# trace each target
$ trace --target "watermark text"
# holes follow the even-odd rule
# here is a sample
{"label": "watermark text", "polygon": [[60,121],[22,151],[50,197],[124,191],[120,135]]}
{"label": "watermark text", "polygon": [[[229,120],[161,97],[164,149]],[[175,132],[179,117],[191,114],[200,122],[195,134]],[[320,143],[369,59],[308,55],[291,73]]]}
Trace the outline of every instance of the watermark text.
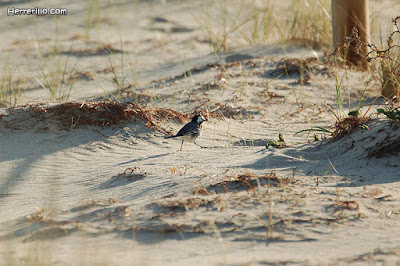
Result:
{"label": "watermark text", "polygon": [[38,7],[32,8],[22,8],[8,7],[7,10],[7,14],[8,16],[29,15],[35,15],[39,16],[48,15],[59,15],[63,16],[68,14],[68,10],[65,8],[42,8]]}

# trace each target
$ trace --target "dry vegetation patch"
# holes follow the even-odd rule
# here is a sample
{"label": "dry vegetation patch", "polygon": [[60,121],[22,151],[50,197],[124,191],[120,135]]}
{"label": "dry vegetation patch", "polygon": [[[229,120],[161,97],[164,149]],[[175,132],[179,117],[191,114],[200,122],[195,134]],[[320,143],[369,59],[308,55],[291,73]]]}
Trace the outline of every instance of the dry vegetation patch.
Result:
{"label": "dry vegetation patch", "polygon": [[33,128],[37,130],[47,130],[51,128],[58,130],[71,130],[79,127],[88,126],[97,126],[104,127],[124,123],[122,122],[144,120],[147,127],[159,131],[165,131],[161,126],[165,121],[172,120],[182,122],[187,120],[186,116],[170,109],[158,108],[151,108],[129,102],[124,103],[113,101],[105,101],[103,102],[71,102],[54,105],[41,104],[12,107],[7,110],[8,114],[0,116],[0,123],[6,128],[13,130],[28,130]]}
{"label": "dry vegetation patch", "polygon": [[362,254],[358,256],[351,257],[338,259],[338,262],[347,264],[354,263],[364,264],[375,265],[382,264],[380,265],[385,265],[387,261],[388,257],[390,257],[394,258],[394,261],[398,261],[398,259],[400,255],[400,248],[384,249],[378,248],[370,252]]}
{"label": "dry vegetation patch", "polygon": [[266,73],[270,76],[277,78],[282,78],[291,76],[296,75],[307,75],[311,72],[310,63],[317,62],[318,60],[317,58],[299,59],[291,58],[293,59],[286,59],[282,60],[277,64],[276,68]]}
{"label": "dry vegetation patch", "polygon": [[362,127],[366,129],[368,129],[369,128],[365,125],[372,119],[369,117],[353,116],[349,116],[345,118],[336,122],[335,125],[335,129],[332,135],[332,141],[335,141],[340,139],[345,136],[350,134],[360,127]]}
{"label": "dry vegetation patch", "polygon": [[71,49],[67,51],[59,52],[59,54],[69,55],[78,56],[76,57],[85,56],[101,56],[119,53],[123,53],[123,51],[119,49],[115,48],[110,44],[106,44],[92,43],[88,48],[82,49]]}
{"label": "dry vegetation patch", "polygon": [[24,238],[24,241],[56,239],[61,237],[65,237],[74,233],[95,234],[101,234],[125,231],[132,228],[132,211],[130,207],[126,206],[114,206],[116,202],[113,198],[106,201],[96,201],[92,200],[74,208],[69,211],[52,211],[48,209],[43,209],[37,208],[35,212],[17,221],[20,226],[19,235]]}
{"label": "dry vegetation patch", "polygon": [[250,190],[255,193],[258,187],[271,186],[279,186],[291,184],[294,184],[301,181],[295,179],[294,176],[292,177],[279,178],[274,170],[271,173],[263,175],[258,176],[248,172],[240,175],[236,177],[228,177],[228,180],[209,186],[203,190],[208,191],[213,191],[217,193],[217,194],[221,193],[234,192],[246,190]]}

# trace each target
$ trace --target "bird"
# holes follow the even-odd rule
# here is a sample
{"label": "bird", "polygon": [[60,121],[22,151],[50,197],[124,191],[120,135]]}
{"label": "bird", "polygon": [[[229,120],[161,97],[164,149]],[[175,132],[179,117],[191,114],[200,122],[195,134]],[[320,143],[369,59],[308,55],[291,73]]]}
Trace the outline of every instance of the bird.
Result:
{"label": "bird", "polygon": [[202,127],[201,123],[202,124],[204,121],[208,121],[201,115],[196,115],[192,118],[191,122],[188,123],[180,129],[176,135],[168,136],[164,137],[167,138],[174,138],[178,137],[182,139],[181,148],[180,146],[180,151],[182,151],[182,147],[184,142],[184,140],[194,142],[194,144],[200,147],[202,147],[196,143],[196,139],[201,135]]}

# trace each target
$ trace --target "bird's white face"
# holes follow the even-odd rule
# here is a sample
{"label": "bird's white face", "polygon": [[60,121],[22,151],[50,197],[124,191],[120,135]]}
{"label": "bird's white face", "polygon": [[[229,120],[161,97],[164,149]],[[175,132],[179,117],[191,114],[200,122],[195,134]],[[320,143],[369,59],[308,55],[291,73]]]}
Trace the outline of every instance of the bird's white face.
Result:
{"label": "bird's white face", "polygon": [[200,114],[197,118],[197,123],[200,124],[205,121],[207,120],[201,115]]}

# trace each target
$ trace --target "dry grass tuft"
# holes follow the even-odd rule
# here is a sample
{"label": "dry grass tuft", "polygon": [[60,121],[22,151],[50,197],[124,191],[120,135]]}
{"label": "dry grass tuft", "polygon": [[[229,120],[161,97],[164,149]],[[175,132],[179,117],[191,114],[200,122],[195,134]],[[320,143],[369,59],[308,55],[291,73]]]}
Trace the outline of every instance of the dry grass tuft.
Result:
{"label": "dry grass tuft", "polygon": [[356,130],[358,128],[363,126],[367,128],[365,124],[369,122],[371,119],[370,117],[358,116],[349,116],[345,118],[336,122],[335,126],[335,130],[332,135],[332,139],[330,140],[334,141],[338,140],[345,136],[350,134]]}
{"label": "dry grass tuft", "polygon": [[291,85],[304,84],[309,84],[311,79],[312,79],[312,75],[325,75],[333,78],[334,74],[332,68],[332,67],[327,64],[320,63],[318,57],[309,57],[304,59],[292,58],[286,58],[279,61],[275,69],[267,71],[264,75],[268,78],[276,78],[280,79],[287,78],[298,78],[298,81],[297,81]]}
{"label": "dry grass tuft", "polygon": [[134,180],[142,178],[146,176],[147,174],[146,172],[135,166],[134,168],[126,168],[124,172],[119,174],[117,177],[118,178],[125,178],[130,180]]}
{"label": "dry grass tuft", "polygon": [[39,207],[36,207],[36,212],[32,214],[27,216],[26,219],[28,221],[34,223],[40,222],[44,219],[43,218],[44,209],[40,209]]}
{"label": "dry grass tuft", "polygon": [[236,177],[228,177],[229,180],[217,183],[206,188],[204,190],[208,192],[214,191],[218,194],[223,192],[225,193],[246,190],[250,190],[254,193],[256,192],[255,189],[258,185],[263,186],[279,186],[297,183],[297,181],[294,177],[286,178],[280,178],[276,175],[276,171],[272,171],[271,173],[257,176],[249,172],[247,172]]}
{"label": "dry grass tuft", "polygon": [[189,199],[181,200],[175,200],[167,201],[160,203],[155,203],[154,202],[153,207],[160,207],[166,211],[176,211],[180,212],[182,211],[186,211],[190,209],[193,209],[205,206],[207,206],[213,203],[213,200],[200,198],[187,198]]}
{"label": "dry grass tuft", "polygon": [[133,121],[144,120],[147,127],[158,131],[165,132],[161,124],[168,120],[183,122],[187,120],[186,116],[170,109],[156,108],[145,107],[139,104],[125,103],[114,101],[105,101],[103,102],[71,102],[54,105],[41,104],[12,107],[7,110],[8,115],[0,116],[0,123],[6,128],[14,130],[26,130],[34,128],[38,130],[47,130],[51,128],[58,130],[71,130],[79,127],[88,126],[97,126],[104,127],[112,125],[120,124],[129,120]]}
{"label": "dry grass tuft", "polygon": [[41,223],[44,225],[63,225],[72,223],[76,223],[78,221],[73,220],[67,221],[57,221],[49,217],[49,213],[46,213],[46,210],[36,207],[36,212],[26,217],[26,221],[32,223]]}
{"label": "dry grass tuft", "polygon": [[[393,99],[400,100],[400,23],[400,16],[399,16],[392,19],[393,26],[394,28],[387,39],[385,48],[383,44],[379,49],[375,43],[366,43],[360,40],[357,29],[353,29],[352,36],[347,38],[343,44],[339,44],[331,55],[336,55],[340,54],[340,50],[347,50],[349,46],[355,44],[355,53],[362,56],[366,62],[370,63],[373,61],[378,60],[379,63],[378,68],[378,74],[381,81],[381,92],[383,96],[389,99]],[[362,48],[367,46],[368,50],[367,54],[362,54]]]}
{"label": "dry grass tuft", "polygon": [[335,209],[334,213],[332,214],[341,213],[345,210],[350,210],[350,211],[354,210],[359,211],[360,209],[359,203],[356,201],[347,201],[337,200],[333,205],[333,206]]}
{"label": "dry grass tuft", "polygon": [[276,68],[268,73],[270,76],[278,78],[285,77],[289,77],[295,75],[307,75],[311,72],[311,68],[309,64],[318,62],[318,59],[314,57],[310,57],[312,58],[300,59],[294,58],[288,59],[284,59],[279,62]]}
{"label": "dry grass tuft", "polygon": [[102,234],[110,232],[119,232],[131,228],[132,209],[127,206],[110,206],[116,202],[113,198],[106,201],[90,201],[80,206],[71,209],[71,213],[77,213],[72,218],[64,217],[65,212],[50,211],[37,208],[36,212],[19,221],[21,226],[20,235],[26,238],[22,241],[42,240],[55,239],[68,236],[76,232],[95,233]]}
{"label": "dry grass tuft", "polygon": [[[337,264],[363,264],[363,263],[371,265],[386,264],[386,259],[390,256],[394,256],[392,257],[397,258],[400,256],[400,249],[398,248],[386,249],[377,248],[370,252],[366,253],[353,257],[339,259]],[[395,260],[392,261],[396,261],[396,259]]]}
{"label": "dry grass tuft", "polygon": [[132,181],[130,182],[141,180],[147,176],[147,173],[138,167],[134,166],[136,167],[130,168],[126,168],[125,171],[117,175],[112,177],[112,181],[105,185],[106,187],[114,183],[115,181],[119,180]]}
{"label": "dry grass tuft", "polygon": [[[301,45],[307,45],[318,49],[330,47],[331,41],[331,32],[330,1],[326,0],[312,1],[299,1],[297,0],[285,1],[289,4],[282,10],[281,4],[276,4],[275,1],[223,1],[210,0],[204,1],[204,9],[195,16],[200,24],[206,38],[215,52],[224,51],[236,46],[245,45],[250,45],[260,43],[295,43]],[[276,15],[284,11],[285,16],[278,16]]]}
{"label": "dry grass tuft", "polygon": [[201,222],[203,223],[192,225],[194,224],[190,224],[176,223],[177,224],[169,223],[162,223],[154,225],[155,224],[146,224],[138,225],[136,228],[136,232],[147,233],[156,233],[157,235],[178,233],[182,237],[184,232],[185,233],[205,233],[205,230],[207,225],[205,222]]}
{"label": "dry grass tuft", "polygon": [[103,44],[93,43],[95,44],[90,47],[85,49],[80,49],[70,50],[62,52],[60,52],[60,54],[76,56],[78,57],[83,56],[97,56],[102,55],[100,56],[119,53],[123,53],[123,51],[119,49],[114,48],[112,45],[108,44]]}
{"label": "dry grass tuft", "polygon": [[69,78],[69,80],[73,81],[78,80],[82,80],[89,81],[94,80],[93,76],[90,72],[86,71],[83,72],[79,71],[75,71]]}

